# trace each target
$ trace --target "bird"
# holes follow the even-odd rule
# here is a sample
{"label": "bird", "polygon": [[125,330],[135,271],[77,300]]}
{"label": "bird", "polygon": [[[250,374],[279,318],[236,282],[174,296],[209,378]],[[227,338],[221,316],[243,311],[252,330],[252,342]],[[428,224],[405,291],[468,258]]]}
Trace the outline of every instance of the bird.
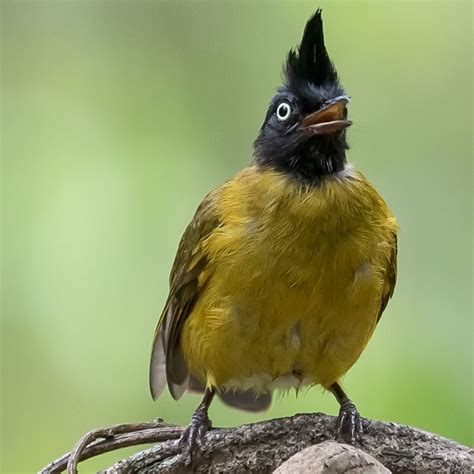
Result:
{"label": "bird", "polygon": [[179,443],[192,457],[198,452],[211,425],[208,409],[216,395],[228,406],[259,413],[269,408],[274,390],[319,386],[333,394],[340,406],[334,432],[335,437],[352,444],[361,440],[365,425],[355,405],[342,388],[341,379],[358,359],[372,335],[394,291],[397,271],[397,220],[372,183],[346,159],[349,101],[324,42],[322,11],[318,9],[307,21],[299,47],[290,49],[283,67],[283,84],[276,90],[254,144],[253,158],[249,165],[204,198],[181,238],[169,278],[169,294],[155,332],[150,365],[150,390],[156,400],[167,386],[176,401],[186,391],[202,393],[203,397]]}

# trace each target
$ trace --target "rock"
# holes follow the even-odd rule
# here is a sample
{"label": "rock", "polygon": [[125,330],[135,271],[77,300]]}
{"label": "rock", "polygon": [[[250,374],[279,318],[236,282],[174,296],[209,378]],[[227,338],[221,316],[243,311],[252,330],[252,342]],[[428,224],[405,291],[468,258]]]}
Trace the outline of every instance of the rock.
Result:
{"label": "rock", "polygon": [[348,472],[351,474],[386,474],[391,472],[373,457],[361,450],[351,446],[338,443],[335,441],[327,441],[304,449],[291,457],[274,471],[274,474],[342,474]]}

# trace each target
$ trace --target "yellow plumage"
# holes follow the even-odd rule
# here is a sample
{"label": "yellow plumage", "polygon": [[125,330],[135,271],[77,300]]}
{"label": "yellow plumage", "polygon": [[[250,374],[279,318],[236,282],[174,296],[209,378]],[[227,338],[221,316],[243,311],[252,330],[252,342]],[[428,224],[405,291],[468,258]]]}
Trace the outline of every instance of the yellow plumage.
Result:
{"label": "yellow plumage", "polygon": [[[316,186],[303,185],[288,175],[252,166],[243,170],[234,178],[209,195],[198,210],[197,219],[214,222],[212,229],[196,241],[191,256],[187,255],[189,275],[198,267],[196,290],[199,294],[190,313],[183,323],[179,342],[188,371],[208,387],[220,389],[235,388],[263,392],[280,385],[298,386],[303,383],[320,384],[329,389],[356,361],[372,335],[384,301],[392,289],[389,274],[394,261],[397,223],[381,197],[362,175],[349,167]],[[191,225],[183,239],[188,244],[189,235],[196,233],[196,222]]]}

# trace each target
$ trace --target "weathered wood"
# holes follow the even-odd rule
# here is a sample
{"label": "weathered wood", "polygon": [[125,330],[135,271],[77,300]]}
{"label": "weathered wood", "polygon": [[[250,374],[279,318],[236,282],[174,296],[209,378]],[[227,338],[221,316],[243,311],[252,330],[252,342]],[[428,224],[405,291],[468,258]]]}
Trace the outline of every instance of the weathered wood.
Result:
{"label": "weathered wood", "polygon": [[[144,424],[142,431],[129,432],[121,425],[117,435],[112,429],[99,430],[99,436],[88,434],[88,439],[95,439],[79,456],[80,460],[125,446],[161,441],[158,445],[133,455],[117,463],[106,470],[106,474],[159,472],[164,473],[203,472],[223,472],[228,473],[247,472],[270,473],[292,456],[307,447],[331,439],[336,418],[319,413],[299,415],[230,428],[214,429],[207,434],[205,447],[193,470],[186,467],[177,445],[177,440],[183,429],[161,422]],[[416,472],[459,473],[473,472],[474,450],[437,435],[399,424],[367,420],[363,443],[359,448],[372,456],[394,473]],[[65,455],[41,470],[42,474],[60,472],[65,469],[70,455]],[[108,433],[105,439],[96,439],[104,433]]]}

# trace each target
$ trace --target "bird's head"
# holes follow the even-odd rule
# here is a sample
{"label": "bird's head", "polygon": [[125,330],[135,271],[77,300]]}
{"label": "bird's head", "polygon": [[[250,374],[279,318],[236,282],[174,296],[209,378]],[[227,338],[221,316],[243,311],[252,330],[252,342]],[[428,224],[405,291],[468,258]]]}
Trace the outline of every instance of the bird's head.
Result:
{"label": "bird's head", "polygon": [[256,163],[262,166],[269,166],[280,171],[289,172],[299,179],[309,182],[316,182],[326,175],[343,170],[346,161],[345,152],[348,148],[345,135],[345,129],[352,124],[347,119],[347,105],[349,100],[339,82],[337,74],[325,48],[321,12],[319,8],[306,25],[301,43],[296,50],[290,50],[284,69],[285,81],[272,99],[263,124],[254,145]]}

